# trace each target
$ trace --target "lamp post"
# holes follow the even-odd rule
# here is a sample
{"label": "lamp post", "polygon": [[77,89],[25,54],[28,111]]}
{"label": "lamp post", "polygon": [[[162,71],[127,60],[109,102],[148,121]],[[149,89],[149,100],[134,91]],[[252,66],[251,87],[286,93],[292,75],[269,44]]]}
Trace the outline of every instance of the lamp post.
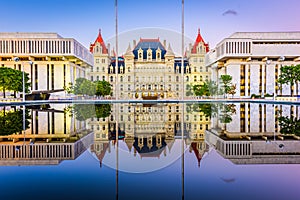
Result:
{"label": "lamp post", "polygon": [[266,60],[265,64],[265,68],[262,73],[263,73],[262,76],[262,81],[265,81],[263,82],[262,83],[262,92],[261,96],[264,97],[265,93],[264,95],[264,91],[266,88],[266,84],[265,86],[266,82],[266,79],[267,75],[266,77],[267,69],[267,65],[270,65],[271,64],[271,60]]}
{"label": "lamp post", "polygon": [[[24,64],[22,61],[22,92],[23,94],[22,98],[22,102],[23,102],[27,101],[25,99],[25,73],[24,68]],[[20,58],[18,57],[14,57],[14,61],[17,62],[21,61],[20,60]],[[34,63],[31,61],[27,62],[31,65]]]}
{"label": "lamp post", "polygon": [[[277,73],[278,73],[278,78],[281,72],[282,63],[284,62],[285,58],[285,56],[280,56],[279,61],[280,62],[279,69]],[[275,94],[279,93],[278,92],[278,90],[275,90],[274,97],[275,100]],[[282,95],[282,89],[280,89],[280,95]]]}

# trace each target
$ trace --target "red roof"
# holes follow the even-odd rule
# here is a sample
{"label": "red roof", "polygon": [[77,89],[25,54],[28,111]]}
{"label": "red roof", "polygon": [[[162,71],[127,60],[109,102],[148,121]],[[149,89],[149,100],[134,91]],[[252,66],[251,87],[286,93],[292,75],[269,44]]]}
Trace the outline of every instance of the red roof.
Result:
{"label": "red roof", "polygon": [[99,29],[98,37],[96,39],[94,43],[90,45],[90,52],[92,53],[94,48],[96,44],[96,43],[100,43],[100,44],[102,48],[102,52],[103,54],[107,54],[108,52],[108,50],[105,44],[101,34],[101,29]]}
{"label": "red roof", "polygon": [[197,53],[197,50],[196,49],[200,42],[202,42],[204,45],[206,49],[206,52],[210,51],[209,50],[209,45],[206,43],[205,42],[200,33],[200,29],[198,29],[198,34],[195,42],[192,49],[191,53]]}
{"label": "red roof", "polygon": [[191,146],[198,161],[198,167],[200,167],[200,162],[202,158],[199,152],[197,147],[197,143],[193,142],[191,145]]}

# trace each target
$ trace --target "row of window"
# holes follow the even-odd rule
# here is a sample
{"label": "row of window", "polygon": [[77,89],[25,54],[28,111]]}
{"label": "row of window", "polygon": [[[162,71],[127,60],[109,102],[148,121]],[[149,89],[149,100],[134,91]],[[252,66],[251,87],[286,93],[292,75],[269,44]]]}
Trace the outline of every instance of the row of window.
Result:
{"label": "row of window", "polygon": [[24,54],[37,53],[41,54],[54,53],[64,54],[67,53],[71,53],[71,41],[59,40],[0,40],[0,53],[20,53]]}

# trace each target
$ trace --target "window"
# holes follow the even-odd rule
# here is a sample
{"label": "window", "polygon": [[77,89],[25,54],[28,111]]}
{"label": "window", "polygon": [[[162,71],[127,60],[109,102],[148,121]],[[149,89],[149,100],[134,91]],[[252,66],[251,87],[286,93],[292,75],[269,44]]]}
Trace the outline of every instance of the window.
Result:
{"label": "window", "polygon": [[200,70],[201,73],[203,71],[203,67],[201,65]]}
{"label": "window", "polygon": [[186,81],[189,81],[189,76],[186,76]]}
{"label": "window", "polygon": [[194,82],[197,82],[197,76],[194,76]]}
{"label": "window", "polygon": [[99,72],[99,67],[98,68],[97,66],[96,71]]}
{"label": "window", "polygon": [[91,81],[93,81],[93,76],[91,76]]}
{"label": "window", "polygon": [[128,67],[128,72],[130,72],[130,67]]}
{"label": "window", "polygon": [[102,59],[102,63],[105,63],[105,59]]}
{"label": "window", "polygon": [[123,82],[123,76],[120,76],[120,82]]}
{"label": "window", "polygon": [[194,67],[194,72],[197,72],[197,67]]}
{"label": "window", "polygon": [[179,76],[176,76],[176,82],[179,82]]}
{"label": "window", "polygon": [[111,76],[110,79],[111,82],[113,82],[113,76]]}
{"label": "window", "polygon": [[176,73],[179,73],[179,66],[177,64],[176,69]]}
{"label": "window", "polygon": [[128,77],[128,82],[132,81],[131,80],[131,77],[129,75]]}
{"label": "window", "polygon": [[99,76],[97,76],[97,81],[99,81]]}
{"label": "window", "polygon": [[99,59],[96,59],[96,63],[99,63]]}
{"label": "window", "polygon": [[172,82],[172,78],[173,77],[169,76],[169,82]]}
{"label": "window", "polygon": [[102,67],[102,72],[105,72],[105,67]]}
{"label": "window", "polygon": [[102,76],[102,80],[105,81],[105,76]]}

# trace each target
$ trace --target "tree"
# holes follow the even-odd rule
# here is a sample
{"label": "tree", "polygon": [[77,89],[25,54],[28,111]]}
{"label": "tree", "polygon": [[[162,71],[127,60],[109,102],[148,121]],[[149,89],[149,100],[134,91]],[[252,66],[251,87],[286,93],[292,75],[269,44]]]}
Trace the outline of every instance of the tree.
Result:
{"label": "tree", "polygon": [[71,112],[71,114],[75,114],[77,120],[82,121],[95,117],[100,118],[105,118],[109,116],[111,112],[111,105],[109,104],[75,104],[72,106],[67,108],[66,111],[67,112]]}
{"label": "tree", "polygon": [[64,88],[64,90],[69,94],[74,93],[74,87],[73,83],[69,82],[67,87],[66,85]]}
{"label": "tree", "polygon": [[[4,67],[0,67],[0,88],[3,92],[4,98],[6,98],[5,93],[7,91],[22,92],[23,90],[23,72],[21,71],[10,68]],[[25,88],[25,92],[29,92],[29,89],[28,89],[30,86],[28,73],[24,73]]]}
{"label": "tree", "polygon": [[196,96],[213,96],[217,94],[218,92],[218,87],[216,83],[216,82],[209,80],[210,81],[206,81],[201,85],[195,85],[193,86],[193,90]]}
{"label": "tree", "polygon": [[204,83],[203,85],[194,85],[193,88],[194,94],[197,96],[210,96],[208,85]]}
{"label": "tree", "polygon": [[[298,75],[296,75],[297,70],[299,70],[297,66],[297,68],[293,66],[284,66],[280,68],[281,70],[281,74],[279,75],[278,82],[281,86],[281,89],[283,84],[289,84],[290,86],[290,91],[292,97],[293,95],[293,86],[296,80],[296,77],[298,77]],[[299,81],[298,79],[297,81]]]}
{"label": "tree", "polygon": [[111,93],[111,86],[109,82],[105,81],[97,81],[95,82],[96,86],[96,95],[99,96],[103,96],[110,95]]}
{"label": "tree", "polygon": [[298,136],[300,136],[300,119],[297,119],[297,117],[293,117],[289,118],[289,117],[280,116],[278,119],[280,127],[280,133],[285,134],[294,134]]}
{"label": "tree", "polygon": [[95,95],[96,91],[96,84],[92,82],[91,81],[84,78],[77,78],[75,81],[74,90],[73,88],[74,94],[79,95],[88,95],[90,96]]}
{"label": "tree", "polygon": [[187,84],[186,87],[186,96],[192,96],[193,94],[193,86],[189,84]]}
{"label": "tree", "polygon": [[[10,135],[16,133],[20,133],[23,129],[23,111],[21,110],[10,111],[6,111],[5,108],[0,112],[0,134],[1,136],[6,135]],[[30,123],[28,119],[30,118],[30,116],[28,110],[26,110],[25,113],[25,129],[28,129]]]}
{"label": "tree", "polygon": [[236,92],[235,89],[236,91],[236,84],[232,85],[231,85],[229,90],[228,93],[229,95],[230,93],[232,95],[232,99],[233,97]]}
{"label": "tree", "polygon": [[296,86],[296,90],[298,96],[298,86],[300,79],[300,65],[295,65],[297,66],[294,66],[295,80]]}
{"label": "tree", "polygon": [[212,96],[217,95],[218,91],[218,86],[215,81],[209,80],[210,81],[206,81],[205,84],[207,85],[210,96]]}
{"label": "tree", "polygon": [[221,81],[223,85],[224,91],[225,96],[227,93],[228,95],[229,90],[230,92],[230,87],[232,79],[232,76],[228,75],[221,75]]}

